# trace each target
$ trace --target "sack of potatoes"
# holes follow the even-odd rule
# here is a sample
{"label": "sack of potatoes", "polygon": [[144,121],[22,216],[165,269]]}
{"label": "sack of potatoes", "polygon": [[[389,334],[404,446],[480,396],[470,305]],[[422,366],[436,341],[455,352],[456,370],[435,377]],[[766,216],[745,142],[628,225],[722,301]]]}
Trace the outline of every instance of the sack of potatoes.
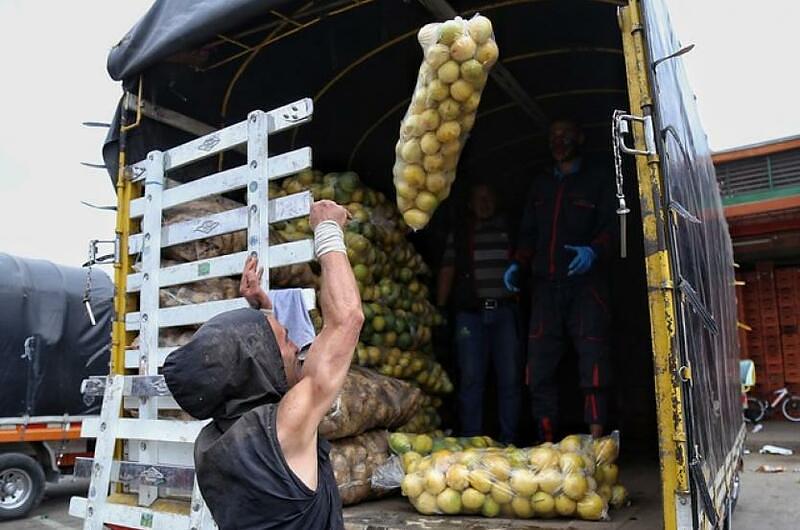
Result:
{"label": "sack of potatoes", "polygon": [[392,490],[378,487],[373,479],[374,472],[389,461],[390,454],[387,443],[387,432],[382,430],[375,430],[356,436],[342,439],[331,442],[330,458],[339,492],[343,505],[355,504],[364,500],[388,494]]}
{"label": "sack of potatoes", "polygon": [[618,436],[610,436],[594,442],[589,436],[571,435],[557,444],[544,444],[530,448],[480,448],[470,447],[460,451],[438,450],[425,457],[410,458],[402,463],[405,474],[400,489],[420,514],[471,515],[527,519],[564,517],[595,521],[608,519],[608,504],[623,505],[627,496],[624,487],[617,484],[616,466],[613,461],[618,453]]}
{"label": "sack of potatoes", "polygon": [[381,375],[369,369],[352,366],[343,387],[333,405],[320,424],[319,433],[328,440],[332,440],[357,435],[378,428],[384,429],[397,427],[406,423],[416,414],[422,404],[424,397],[421,390],[403,381]]}
{"label": "sack of potatoes", "polygon": [[449,196],[451,186],[455,180],[457,164],[465,142],[475,122],[476,113],[489,72],[498,59],[499,51],[494,38],[491,21],[485,17],[477,14],[468,21],[458,17],[443,23],[428,24],[419,31],[418,38],[424,57],[410,104],[401,123],[393,173],[398,207],[407,225],[416,231],[425,227],[438,204]]}

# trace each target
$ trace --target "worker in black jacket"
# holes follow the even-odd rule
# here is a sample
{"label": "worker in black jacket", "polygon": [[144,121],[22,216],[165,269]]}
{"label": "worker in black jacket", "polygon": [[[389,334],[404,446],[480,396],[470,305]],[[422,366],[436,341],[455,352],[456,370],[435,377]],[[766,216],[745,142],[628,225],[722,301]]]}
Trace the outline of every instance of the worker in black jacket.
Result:
{"label": "worker in black jacket", "polygon": [[524,213],[514,262],[505,273],[505,285],[512,293],[519,290],[521,274],[529,272],[532,276],[532,304],[529,333],[528,372],[527,376],[534,419],[540,440],[552,441],[558,412],[556,372],[564,352],[570,342],[579,356],[580,384],[584,393],[584,416],[593,436],[601,436],[607,413],[606,388],[609,382],[609,337],[610,319],[606,277],[607,263],[612,252],[614,209],[614,192],[607,170],[579,153],[585,137],[574,121],[555,121],[550,127],[549,144],[555,165],[534,180]]}

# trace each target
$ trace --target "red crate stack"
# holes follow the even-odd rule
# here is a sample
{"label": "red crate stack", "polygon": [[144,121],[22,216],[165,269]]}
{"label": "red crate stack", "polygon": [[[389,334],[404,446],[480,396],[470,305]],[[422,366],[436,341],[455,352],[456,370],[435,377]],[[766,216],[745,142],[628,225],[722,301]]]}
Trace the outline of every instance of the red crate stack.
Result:
{"label": "red crate stack", "polygon": [[745,278],[746,284],[744,294],[746,323],[752,328],[748,338],[748,346],[750,357],[754,362],[756,369],[757,393],[764,395],[784,385],[784,368],[781,347],[781,334],[773,265],[769,263],[758,263],[754,273],[746,273]]}
{"label": "red crate stack", "polygon": [[792,383],[800,383],[800,330],[798,326],[800,315],[800,268],[792,267],[777,270],[775,276],[775,283],[779,309],[779,318],[785,378],[785,382]]}
{"label": "red crate stack", "polygon": [[769,392],[784,386],[784,367],[781,343],[781,335],[780,320],[778,308],[778,300],[775,285],[775,272],[773,264],[769,262],[758,263],[756,268],[760,317],[760,333],[763,350],[763,362],[766,379],[761,380],[761,385],[765,391]]}
{"label": "red crate stack", "polygon": [[742,306],[743,322],[752,329],[746,333],[748,346],[747,351],[748,356],[755,364],[757,382],[766,381],[765,361],[763,344],[761,336],[761,330],[760,303],[758,295],[758,274],[755,272],[747,272],[742,274],[742,278],[745,283],[741,291],[742,296],[740,300]]}
{"label": "red crate stack", "polygon": [[[744,286],[737,284],[735,289],[737,304],[737,319],[738,323],[747,324],[747,320],[745,312],[744,293]],[[737,325],[738,338],[740,349],[740,358],[745,359],[749,359],[750,358],[748,346],[749,339],[747,330]],[[737,282],[744,282],[743,276],[737,273],[736,278]]]}

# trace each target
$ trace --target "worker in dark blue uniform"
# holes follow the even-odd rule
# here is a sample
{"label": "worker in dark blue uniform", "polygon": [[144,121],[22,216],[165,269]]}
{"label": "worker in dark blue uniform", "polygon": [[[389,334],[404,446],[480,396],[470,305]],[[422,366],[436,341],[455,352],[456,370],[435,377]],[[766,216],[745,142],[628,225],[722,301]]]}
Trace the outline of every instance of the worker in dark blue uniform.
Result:
{"label": "worker in dark blue uniform", "polygon": [[529,333],[528,368],[527,376],[534,419],[539,439],[553,441],[558,409],[557,367],[570,342],[579,356],[580,384],[584,393],[584,416],[593,436],[601,437],[607,414],[607,387],[609,383],[609,339],[610,319],[606,277],[607,263],[612,252],[614,209],[614,189],[607,169],[582,156],[580,151],[585,137],[574,121],[555,121],[550,127],[549,146],[554,162],[553,167],[534,180],[524,213],[514,262],[508,268],[504,277],[506,287],[513,292],[519,291],[520,276],[529,272],[532,277],[532,303]]}

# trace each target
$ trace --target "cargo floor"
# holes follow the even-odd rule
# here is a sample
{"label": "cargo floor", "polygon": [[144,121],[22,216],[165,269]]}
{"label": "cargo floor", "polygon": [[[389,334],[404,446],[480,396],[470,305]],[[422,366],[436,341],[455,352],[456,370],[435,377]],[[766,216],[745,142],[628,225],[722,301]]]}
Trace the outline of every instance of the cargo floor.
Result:
{"label": "cargo floor", "polygon": [[542,520],[524,520],[455,516],[420,516],[405,498],[398,496],[364,503],[344,509],[345,530],[394,530],[417,529],[446,530],[490,530],[507,528],[531,530],[542,529],[567,530],[652,530],[663,526],[659,476],[657,462],[620,462],[621,482],[628,488],[632,502],[631,506],[611,511],[609,522],[594,522],[566,519]]}

